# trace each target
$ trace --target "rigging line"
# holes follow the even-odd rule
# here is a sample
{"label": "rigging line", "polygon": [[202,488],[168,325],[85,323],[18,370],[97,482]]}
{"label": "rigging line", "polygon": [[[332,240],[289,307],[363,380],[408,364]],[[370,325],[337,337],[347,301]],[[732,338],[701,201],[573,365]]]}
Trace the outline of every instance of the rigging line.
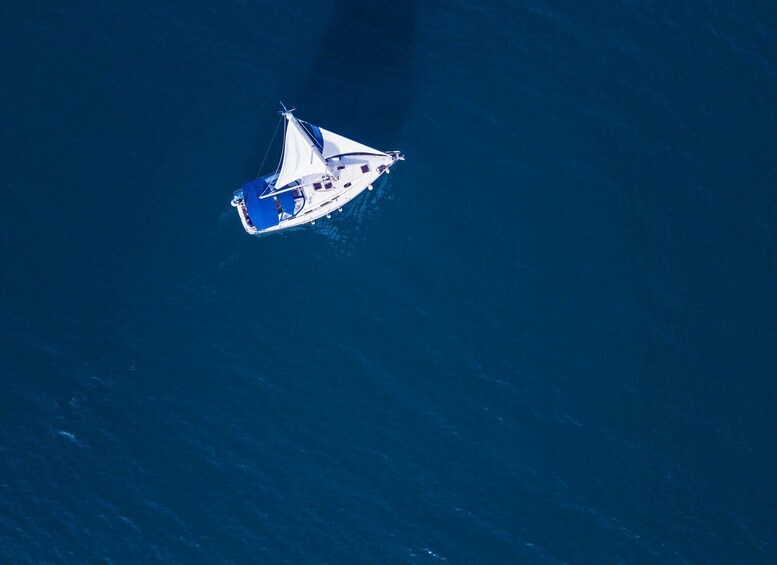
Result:
{"label": "rigging line", "polygon": [[262,172],[267,157],[277,134],[278,129],[283,118],[281,117],[278,122],[275,129],[273,136],[269,145],[268,146],[264,156],[258,173],[256,178],[258,179]]}
{"label": "rigging line", "polygon": [[282,145],[281,156],[275,171],[276,181],[283,163],[285,156],[285,148],[286,150],[285,143],[286,133],[288,125],[286,121],[281,118],[284,122],[284,139]]}

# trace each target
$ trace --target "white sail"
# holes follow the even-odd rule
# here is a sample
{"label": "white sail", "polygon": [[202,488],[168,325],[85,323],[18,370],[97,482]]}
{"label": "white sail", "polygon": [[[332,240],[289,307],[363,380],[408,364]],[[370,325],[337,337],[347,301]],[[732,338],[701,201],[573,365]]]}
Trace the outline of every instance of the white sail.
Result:
{"label": "white sail", "polygon": [[386,155],[385,153],[322,128],[318,128],[323,139],[323,150],[322,152],[324,159],[340,155],[352,153],[365,153],[375,155]]}
{"label": "white sail", "polygon": [[278,177],[274,186],[279,189],[298,179],[314,174],[325,175],[328,171],[325,161],[308,135],[303,132],[296,119],[290,114],[286,114],[287,124],[285,135],[283,155]]}

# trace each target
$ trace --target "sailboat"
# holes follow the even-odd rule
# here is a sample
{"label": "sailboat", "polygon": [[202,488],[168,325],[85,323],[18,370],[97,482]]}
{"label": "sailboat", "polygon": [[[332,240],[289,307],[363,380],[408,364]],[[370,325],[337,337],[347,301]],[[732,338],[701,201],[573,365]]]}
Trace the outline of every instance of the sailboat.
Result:
{"label": "sailboat", "polygon": [[380,151],[315,125],[297,119],[291,110],[284,109],[281,114],[284,125],[284,136],[282,157],[276,172],[247,183],[234,193],[231,205],[236,208],[244,228],[250,234],[262,234],[306,224],[313,224],[321,217],[329,217],[365,190],[372,190],[372,185],[381,175],[389,173],[392,165],[405,157],[398,151]]}

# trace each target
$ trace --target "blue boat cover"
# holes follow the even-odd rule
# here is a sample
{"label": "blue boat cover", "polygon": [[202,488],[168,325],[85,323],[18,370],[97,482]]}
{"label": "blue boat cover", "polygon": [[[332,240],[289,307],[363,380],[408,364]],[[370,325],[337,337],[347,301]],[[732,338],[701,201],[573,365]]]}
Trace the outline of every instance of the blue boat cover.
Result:
{"label": "blue boat cover", "polygon": [[258,229],[262,230],[279,224],[279,216],[274,197],[266,198],[258,198],[266,188],[267,184],[263,177],[256,180],[248,183],[243,186],[243,194],[245,206],[252,224]]}
{"label": "blue boat cover", "polygon": [[278,200],[279,200],[283,210],[288,214],[293,215],[295,206],[294,198],[290,192],[282,192],[277,195]]}

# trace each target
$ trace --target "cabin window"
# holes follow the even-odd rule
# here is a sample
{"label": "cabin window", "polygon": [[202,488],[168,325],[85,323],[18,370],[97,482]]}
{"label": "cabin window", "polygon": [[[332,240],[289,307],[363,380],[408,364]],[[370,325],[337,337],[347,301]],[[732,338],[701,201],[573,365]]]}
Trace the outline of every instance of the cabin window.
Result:
{"label": "cabin window", "polygon": [[349,183],[345,183],[344,186],[344,188],[349,188],[351,185],[350,181]]}
{"label": "cabin window", "polygon": [[314,190],[320,190],[322,188],[322,184],[320,183],[313,183],[313,186]]}
{"label": "cabin window", "polygon": [[331,182],[327,182],[324,186],[327,190],[332,188],[332,186],[333,186]]}
{"label": "cabin window", "polygon": [[369,165],[365,165],[367,164],[361,166],[361,172],[364,173],[368,173],[370,170]]}
{"label": "cabin window", "polygon": [[340,165],[336,168],[339,170],[341,170],[345,168],[345,166],[344,165]]}

